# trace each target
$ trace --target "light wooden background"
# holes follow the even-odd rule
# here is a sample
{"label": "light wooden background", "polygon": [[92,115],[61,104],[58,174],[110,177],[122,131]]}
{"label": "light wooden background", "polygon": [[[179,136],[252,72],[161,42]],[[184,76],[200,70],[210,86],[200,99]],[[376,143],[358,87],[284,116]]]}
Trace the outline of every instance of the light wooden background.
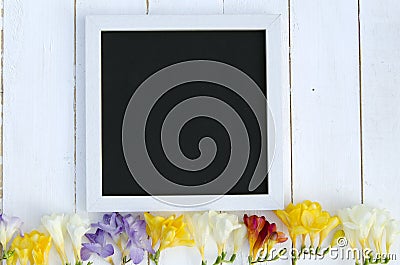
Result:
{"label": "light wooden background", "polygon": [[[333,213],[340,208],[363,202],[372,206],[387,208],[400,220],[400,207],[398,193],[400,186],[399,151],[400,147],[400,4],[398,0],[150,0],[4,0],[3,28],[4,33],[2,82],[4,90],[3,123],[4,174],[3,179],[3,208],[5,213],[19,216],[25,220],[27,230],[37,226],[42,215],[54,212],[84,212],[85,145],[84,84],[84,17],[90,14],[240,14],[266,13],[282,14],[283,48],[283,88],[285,97],[284,124],[285,150],[284,159],[292,164],[285,173],[285,203],[307,199],[317,200]],[[162,260],[163,265],[199,264],[199,257],[195,249],[180,248],[167,251]],[[349,261],[319,261],[320,264],[353,264]],[[234,264],[245,264],[245,253]],[[318,261],[303,261],[298,264],[316,264]],[[290,261],[281,261],[275,264],[290,264]],[[271,213],[263,213],[275,220]]]}

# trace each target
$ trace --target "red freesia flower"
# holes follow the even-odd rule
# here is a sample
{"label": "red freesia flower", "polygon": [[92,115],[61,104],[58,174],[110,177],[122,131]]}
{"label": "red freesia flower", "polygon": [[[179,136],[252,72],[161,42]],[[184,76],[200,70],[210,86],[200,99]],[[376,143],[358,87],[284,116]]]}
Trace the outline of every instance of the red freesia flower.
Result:
{"label": "red freesia flower", "polygon": [[266,220],[264,216],[258,217],[260,216],[254,215],[250,216],[250,217],[246,214],[245,213],[243,220],[245,225],[246,225],[248,233],[248,237],[250,249],[250,253],[253,254],[253,249],[256,242],[258,238],[259,234],[262,230],[266,222]]}
{"label": "red freesia flower", "polygon": [[269,231],[271,226],[269,222],[266,222],[263,228],[260,232],[256,241],[250,253],[253,258],[256,258],[259,250],[262,248],[268,239],[270,235],[270,231]]}
{"label": "red freesia flower", "polygon": [[264,216],[260,217],[253,215],[249,217],[246,214],[244,217],[244,222],[247,228],[248,232],[248,236],[250,248],[250,255],[254,261],[256,260],[260,249],[264,249],[268,253],[276,243],[283,243],[288,239],[283,232],[277,231],[277,227],[275,223],[270,223],[266,221]]}

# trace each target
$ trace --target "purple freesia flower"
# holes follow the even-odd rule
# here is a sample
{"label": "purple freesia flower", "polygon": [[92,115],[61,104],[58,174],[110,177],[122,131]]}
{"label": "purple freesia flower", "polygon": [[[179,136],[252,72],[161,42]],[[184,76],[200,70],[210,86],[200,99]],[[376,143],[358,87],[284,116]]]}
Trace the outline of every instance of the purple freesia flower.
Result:
{"label": "purple freesia flower", "polygon": [[[152,254],[155,254],[155,252],[152,248],[151,243],[146,233],[146,224],[144,220],[134,219],[134,221],[128,222],[130,221],[125,222],[125,226],[126,232],[128,236],[127,246],[126,247],[129,251],[129,255],[131,259],[134,264],[138,264],[142,261],[144,257],[145,251],[147,251]],[[128,220],[132,220],[129,216]]]}
{"label": "purple freesia flower", "polygon": [[8,249],[18,232],[20,236],[24,236],[21,228],[23,224],[23,223],[20,218],[11,216],[11,217],[8,216],[4,214],[0,214],[0,234],[2,235],[0,238],[0,242],[5,249],[7,248]]}
{"label": "purple freesia flower", "polygon": [[141,263],[144,258],[144,255],[146,251],[153,254],[156,252],[151,247],[151,242],[146,233],[146,225],[145,221],[128,214],[124,216],[118,213],[113,213],[103,215],[103,221],[91,225],[99,230],[97,230],[96,234],[88,234],[86,235],[92,244],[84,250],[85,252],[96,253],[101,256],[98,252],[99,248],[98,244],[95,251],[93,244],[96,243],[94,239],[100,236],[104,248],[105,236],[108,235],[112,239],[114,243],[119,249],[123,257],[123,263],[126,263],[128,256],[133,263],[137,264]]}
{"label": "purple freesia flower", "polygon": [[117,241],[118,236],[124,231],[124,225],[123,216],[118,213],[114,213],[110,214],[104,214],[103,218],[103,222],[99,222],[91,225],[94,227],[96,227],[102,230],[112,237],[113,241]]}
{"label": "purple freesia flower", "polygon": [[81,253],[81,257],[83,261],[85,261],[89,259],[92,254],[96,254],[103,258],[109,257],[110,256],[114,254],[114,249],[112,245],[113,244],[106,244],[105,233],[102,229],[97,229],[96,233],[92,234],[88,233],[84,236],[86,236],[90,243],[84,243],[82,244]]}

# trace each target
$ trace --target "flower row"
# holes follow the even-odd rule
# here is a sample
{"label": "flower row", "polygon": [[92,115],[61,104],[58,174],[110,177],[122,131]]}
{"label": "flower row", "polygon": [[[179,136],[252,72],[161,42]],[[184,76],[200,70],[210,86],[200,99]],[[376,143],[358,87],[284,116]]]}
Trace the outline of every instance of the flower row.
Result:
{"label": "flower row", "polygon": [[[74,253],[73,261],[76,265],[93,264],[90,260],[95,254],[111,264],[115,264],[116,257],[122,257],[118,264],[138,264],[142,262],[147,251],[149,259],[159,265],[161,252],[166,249],[178,246],[196,247],[200,253],[202,265],[207,264],[204,251],[209,239],[213,238],[217,246],[217,252],[212,264],[232,263],[246,241],[249,246],[248,263],[253,264],[277,260],[288,252],[286,248],[281,248],[278,252],[273,251],[277,244],[285,242],[289,239],[275,224],[268,221],[264,216],[245,215],[241,218],[233,214],[210,211],[183,214],[179,216],[172,215],[168,217],[157,216],[144,212],[144,219],[129,214],[123,215],[117,213],[105,214],[101,221],[90,224],[88,219],[76,214],[69,215],[57,214],[41,217],[44,231],[40,232],[36,230],[23,234],[21,228],[23,223],[19,218],[0,215],[0,228],[1,258],[11,265],[19,263],[23,265],[49,265],[49,252],[53,245],[63,264],[72,264],[65,251],[65,242],[71,242]],[[341,240],[345,239],[352,250],[369,250],[368,255],[356,260],[356,264],[362,263],[367,264],[387,264],[390,260],[390,254],[383,258],[384,254],[388,254],[396,236],[400,235],[400,224],[390,216],[388,211],[360,205],[338,211],[338,216],[333,216],[322,208],[318,202],[305,201],[296,205],[290,204],[283,210],[273,211],[286,227],[293,246],[291,256],[295,263],[304,254],[315,255],[323,258]],[[336,229],[331,242],[325,244],[326,238]],[[227,245],[232,242],[233,247],[229,254]]]}

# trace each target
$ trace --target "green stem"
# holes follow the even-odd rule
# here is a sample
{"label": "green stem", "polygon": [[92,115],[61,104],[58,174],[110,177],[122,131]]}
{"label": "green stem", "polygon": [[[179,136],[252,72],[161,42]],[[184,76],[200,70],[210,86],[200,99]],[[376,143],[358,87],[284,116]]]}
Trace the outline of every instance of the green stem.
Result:
{"label": "green stem", "polygon": [[[254,261],[253,262],[250,256],[249,259],[249,264],[253,264],[266,262],[270,262],[278,260],[279,258],[287,253],[287,249],[285,248],[278,252],[280,253],[274,257],[270,257],[272,258],[268,259],[269,255],[267,254],[265,258],[261,258],[261,257]],[[294,264],[296,263],[294,259]]]}
{"label": "green stem", "polygon": [[321,254],[320,252],[321,248],[319,247],[317,248],[315,253],[311,253],[314,255],[324,258],[326,255],[327,254],[329,253],[330,249],[330,248],[325,249]]}
{"label": "green stem", "polygon": [[235,253],[233,254],[232,255],[229,260],[222,259],[221,263],[233,263],[234,262],[236,258],[236,254]]}
{"label": "green stem", "polygon": [[229,260],[225,260],[226,256],[227,256],[227,252],[222,251],[221,255],[217,257],[214,263],[213,264],[213,265],[217,265],[225,263],[233,263],[236,258],[236,254],[232,254],[232,255]]}
{"label": "green stem", "polygon": [[388,264],[390,260],[390,258],[388,257],[384,259],[380,258],[377,258],[374,260],[372,255],[371,254],[368,260],[367,258],[364,262],[364,265],[375,264]]}
{"label": "green stem", "polygon": [[[80,260],[79,260],[75,262],[75,265],[84,265],[84,262]],[[88,262],[86,265],[93,265],[93,262],[89,261]]]}
{"label": "green stem", "polygon": [[153,254],[149,254],[149,258],[156,264],[154,265],[159,265],[160,251],[159,249],[153,256]]}
{"label": "green stem", "polygon": [[218,256],[215,261],[213,265],[217,265],[221,264],[222,260],[222,256]]}
{"label": "green stem", "polygon": [[121,265],[124,265],[130,262],[132,260],[126,256],[124,256],[122,260],[122,261]]}
{"label": "green stem", "polygon": [[329,246],[323,253],[324,254],[322,254],[324,258],[329,252],[331,248]]}
{"label": "green stem", "polygon": [[[296,253],[292,251],[292,259],[293,265],[296,265],[297,263],[298,258],[300,254],[299,255],[295,255]],[[295,249],[296,251],[297,253],[297,249]]]}
{"label": "green stem", "polygon": [[6,260],[10,258],[14,255],[14,250],[7,250],[9,251],[4,251],[2,256],[1,259],[2,260]]}

